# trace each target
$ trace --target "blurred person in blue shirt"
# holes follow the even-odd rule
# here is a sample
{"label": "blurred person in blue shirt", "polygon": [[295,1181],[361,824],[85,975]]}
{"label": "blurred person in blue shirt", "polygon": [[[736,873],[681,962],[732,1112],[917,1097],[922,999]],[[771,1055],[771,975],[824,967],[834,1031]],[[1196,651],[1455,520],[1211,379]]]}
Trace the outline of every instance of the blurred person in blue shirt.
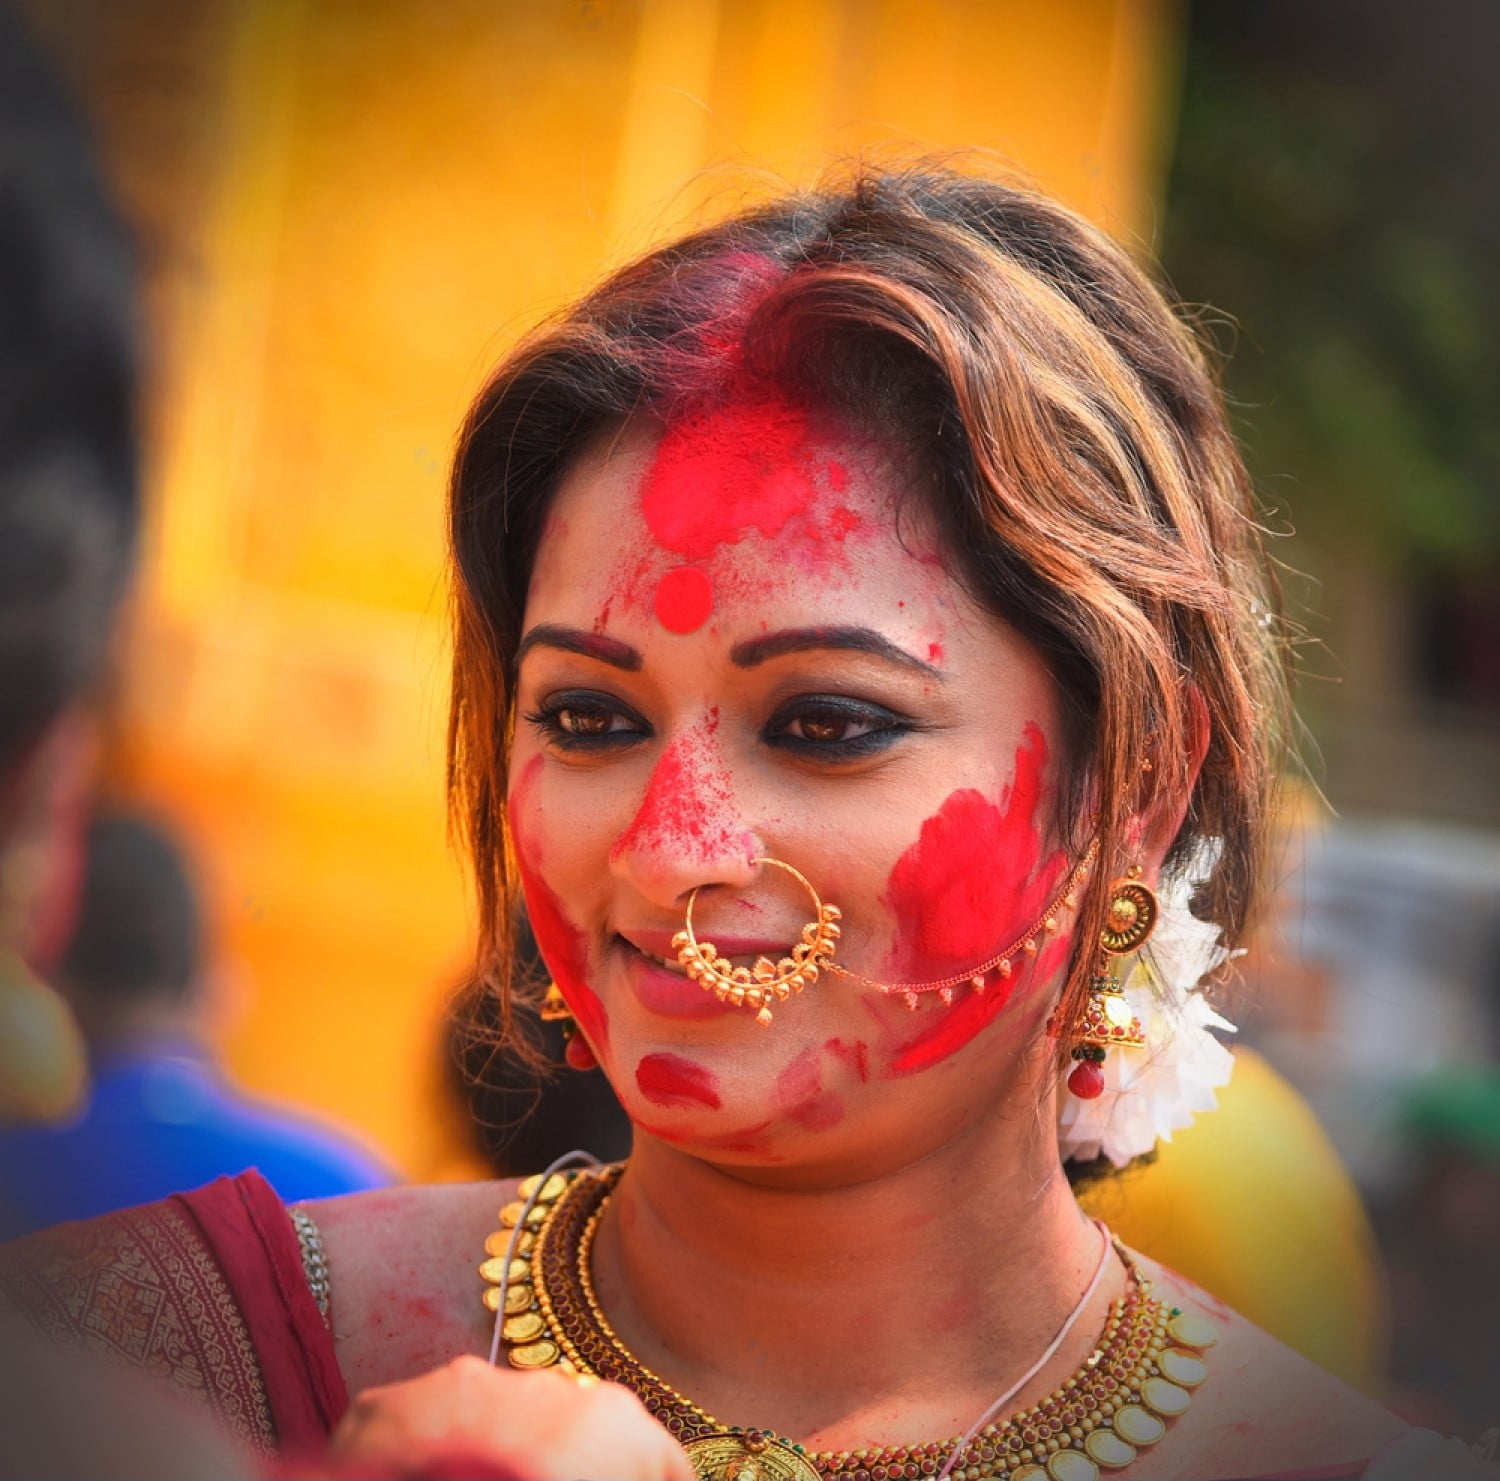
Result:
{"label": "blurred person in blue shirt", "polygon": [[208,1005],[201,910],[187,862],[173,837],[155,821],[125,814],[103,814],[89,825],[77,918],[55,982],[71,1005],[88,1044],[93,1093],[68,1121],[12,1127],[0,1132],[0,1238],[153,1200],[255,1166],[287,1203],[388,1185],[392,1174],[354,1141],[299,1113],[250,1098],[216,1063],[203,1029]]}

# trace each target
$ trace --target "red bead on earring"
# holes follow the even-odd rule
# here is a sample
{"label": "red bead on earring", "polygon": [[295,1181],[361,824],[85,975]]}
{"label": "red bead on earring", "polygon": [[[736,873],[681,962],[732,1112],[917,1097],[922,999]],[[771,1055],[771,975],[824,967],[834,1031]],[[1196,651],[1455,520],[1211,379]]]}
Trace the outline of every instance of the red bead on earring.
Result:
{"label": "red bead on earring", "polygon": [[598,1068],[598,1060],[586,1039],[577,1032],[577,1024],[560,990],[554,982],[549,984],[538,1014],[543,1022],[560,1023],[565,1039],[564,1058],[569,1067],[577,1071],[584,1072]]}

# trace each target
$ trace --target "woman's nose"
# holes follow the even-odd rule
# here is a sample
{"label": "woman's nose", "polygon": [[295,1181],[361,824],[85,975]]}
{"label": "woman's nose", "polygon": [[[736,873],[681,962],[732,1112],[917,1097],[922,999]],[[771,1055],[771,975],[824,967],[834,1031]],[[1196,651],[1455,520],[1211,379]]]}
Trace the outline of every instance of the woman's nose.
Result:
{"label": "woman's nose", "polygon": [[692,889],[710,884],[744,887],[755,877],[754,861],[762,851],[737,802],[733,775],[710,727],[700,727],[671,738],[658,757],[632,819],[610,848],[610,867],[617,876],[628,880],[643,896],[664,907],[681,908]]}

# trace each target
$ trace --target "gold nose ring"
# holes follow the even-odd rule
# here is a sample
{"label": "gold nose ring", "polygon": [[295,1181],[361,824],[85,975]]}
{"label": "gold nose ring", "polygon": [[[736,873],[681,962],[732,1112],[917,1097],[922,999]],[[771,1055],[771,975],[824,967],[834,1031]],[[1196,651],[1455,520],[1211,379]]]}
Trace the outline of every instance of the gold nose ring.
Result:
{"label": "gold nose ring", "polygon": [[830,966],[840,934],[841,911],[833,904],[824,904],[807,878],[793,866],[766,855],[751,861],[755,865],[769,864],[793,876],[812,898],[817,918],[803,926],[799,940],[787,955],[775,962],[761,955],[751,967],[733,966],[710,941],[698,941],[693,930],[693,909],[700,886],[693,889],[687,900],[684,929],[672,936],[671,945],[688,976],[723,1003],[756,1010],[756,1021],[764,1027],[772,1022],[771,1003],[786,1001],[792,994],[817,981],[821,970]]}

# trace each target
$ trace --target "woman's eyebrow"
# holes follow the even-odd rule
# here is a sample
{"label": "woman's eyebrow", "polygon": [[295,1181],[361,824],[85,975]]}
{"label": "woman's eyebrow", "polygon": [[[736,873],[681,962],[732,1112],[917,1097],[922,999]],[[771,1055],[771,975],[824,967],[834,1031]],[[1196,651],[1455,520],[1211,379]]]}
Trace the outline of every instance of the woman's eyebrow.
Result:
{"label": "woman's eyebrow", "polygon": [[532,648],[544,646],[582,655],[626,671],[639,671],[643,665],[640,651],[621,641],[588,631],[550,624],[541,624],[529,630],[518,645],[515,661],[517,667]]}
{"label": "woman's eyebrow", "polygon": [[899,646],[872,629],[852,626],[833,626],[781,630],[739,643],[731,649],[731,662],[742,668],[752,668],[772,659],[793,653],[819,649],[849,650],[871,654],[940,680],[945,677],[940,670]]}

